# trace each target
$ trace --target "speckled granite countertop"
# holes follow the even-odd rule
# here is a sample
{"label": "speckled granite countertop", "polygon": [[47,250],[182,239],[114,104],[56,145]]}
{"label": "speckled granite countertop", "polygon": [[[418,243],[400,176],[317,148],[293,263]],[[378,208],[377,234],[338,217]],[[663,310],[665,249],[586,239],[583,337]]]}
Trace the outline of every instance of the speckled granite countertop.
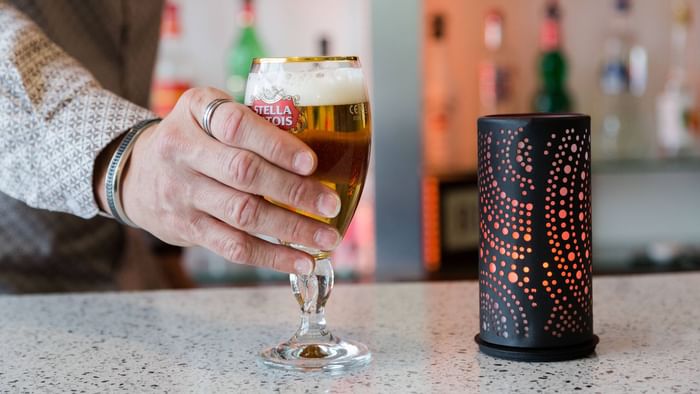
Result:
{"label": "speckled granite countertop", "polygon": [[375,354],[369,367],[339,376],[305,375],[270,370],[255,363],[258,350],[291,334],[297,322],[296,305],[288,288],[269,288],[49,296],[0,297],[0,392],[196,392],[439,392],[607,392],[690,392],[700,390],[700,274],[676,274],[594,279],[594,311],[596,332],[601,339],[596,355],[583,360],[545,364],[508,362],[479,354],[473,340],[478,325],[477,286],[475,282],[416,284],[338,285],[330,300],[327,316],[336,333],[364,341]]}

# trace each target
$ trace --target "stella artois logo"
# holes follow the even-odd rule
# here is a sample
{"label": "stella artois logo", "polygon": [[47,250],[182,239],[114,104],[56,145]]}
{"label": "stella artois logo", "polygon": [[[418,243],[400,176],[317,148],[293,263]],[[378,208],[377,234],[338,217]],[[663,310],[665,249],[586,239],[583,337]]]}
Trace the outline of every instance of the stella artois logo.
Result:
{"label": "stella artois logo", "polygon": [[299,97],[285,94],[281,89],[275,89],[273,90],[265,90],[260,97],[255,97],[252,103],[251,107],[256,113],[270,122],[274,125],[286,131],[295,132],[305,129],[305,120],[303,114],[297,109]]}

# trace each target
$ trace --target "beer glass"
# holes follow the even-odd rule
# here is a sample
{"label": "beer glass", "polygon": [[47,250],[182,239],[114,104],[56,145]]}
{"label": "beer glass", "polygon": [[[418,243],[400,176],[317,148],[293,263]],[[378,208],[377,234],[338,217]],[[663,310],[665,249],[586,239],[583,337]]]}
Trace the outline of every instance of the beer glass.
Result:
{"label": "beer glass", "polygon": [[[363,71],[357,57],[291,57],[287,58],[260,58],[253,61],[246,87],[245,103],[257,113],[280,128],[294,134],[314,150],[318,158],[317,168],[313,176],[327,186],[335,190],[341,199],[341,211],[335,218],[327,219],[286,206],[282,207],[334,226],[342,236],[349,225],[359,201],[369,164],[371,133],[370,111]],[[269,366],[286,369],[308,371],[339,371],[367,364],[371,358],[371,354],[365,345],[354,341],[340,339],[327,329],[324,308],[333,287],[334,277],[329,250],[319,250],[279,240],[284,244],[313,255],[316,265],[310,275],[290,274],[291,287],[301,309],[301,323],[295,334],[288,341],[264,350],[261,354],[262,362]]]}

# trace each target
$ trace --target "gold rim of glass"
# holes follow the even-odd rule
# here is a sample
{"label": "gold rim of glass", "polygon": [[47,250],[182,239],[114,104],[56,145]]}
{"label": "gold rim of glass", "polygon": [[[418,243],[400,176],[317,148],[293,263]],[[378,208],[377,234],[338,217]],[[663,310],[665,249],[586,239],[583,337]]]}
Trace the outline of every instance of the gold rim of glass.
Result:
{"label": "gold rim of glass", "polygon": [[289,63],[312,62],[316,62],[333,61],[337,62],[344,61],[358,61],[358,56],[318,56],[314,57],[277,57],[255,58],[253,60],[253,64],[274,63]]}

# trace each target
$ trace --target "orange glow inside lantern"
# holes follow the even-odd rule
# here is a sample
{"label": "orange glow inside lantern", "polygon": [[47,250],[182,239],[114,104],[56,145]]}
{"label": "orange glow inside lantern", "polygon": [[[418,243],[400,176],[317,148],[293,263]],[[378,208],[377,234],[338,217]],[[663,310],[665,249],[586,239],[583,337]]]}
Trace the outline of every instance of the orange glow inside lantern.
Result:
{"label": "orange glow inside lantern", "polygon": [[561,114],[555,115],[525,114],[482,117],[478,124],[479,165],[478,169],[480,228],[479,273],[480,293],[480,332],[476,338],[482,352],[495,356],[517,360],[534,361],[561,360],[585,356],[593,351],[598,339],[593,333],[591,280],[590,117],[577,114]]}

